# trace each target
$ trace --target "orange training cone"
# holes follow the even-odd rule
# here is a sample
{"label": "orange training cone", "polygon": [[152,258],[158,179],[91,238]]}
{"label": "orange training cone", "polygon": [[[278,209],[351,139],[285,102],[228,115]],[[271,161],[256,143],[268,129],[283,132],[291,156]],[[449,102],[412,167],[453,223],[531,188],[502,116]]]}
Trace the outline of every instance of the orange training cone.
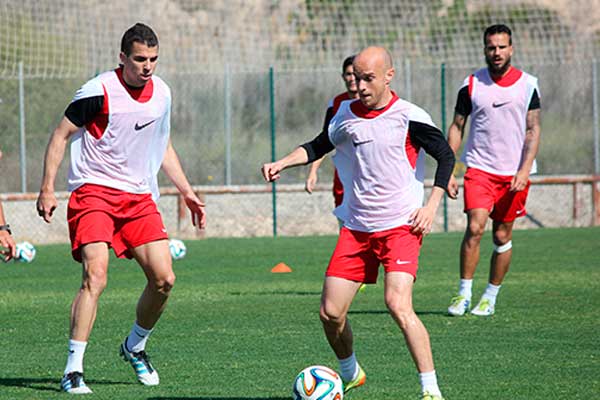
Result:
{"label": "orange training cone", "polygon": [[292,269],[284,263],[279,263],[271,269],[271,272],[274,273],[288,273],[292,272]]}

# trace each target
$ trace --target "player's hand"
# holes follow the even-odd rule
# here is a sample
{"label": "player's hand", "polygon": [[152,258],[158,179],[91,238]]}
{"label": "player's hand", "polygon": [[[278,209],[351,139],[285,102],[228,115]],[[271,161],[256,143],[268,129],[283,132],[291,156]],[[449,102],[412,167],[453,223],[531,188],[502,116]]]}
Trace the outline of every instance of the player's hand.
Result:
{"label": "player's hand", "polygon": [[57,207],[58,203],[54,192],[40,191],[36,204],[37,211],[39,216],[43,218],[45,222],[50,223],[54,211]]}
{"label": "player's hand", "polygon": [[312,194],[318,180],[318,178],[316,174],[309,174],[309,175],[306,180],[305,185],[305,191],[309,193],[310,194]]}
{"label": "player's hand", "polygon": [[527,172],[522,171],[518,171],[516,175],[513,178],[511,182],[510,189],[508,189],[512,192],[516,192],[524,190],[527,186],[529,179],[529,173]]}
{"label": "player's hand", "polygon": [[271,182],[276,180],[280,178],[280,173],[283,169],[282,165],[278,162],[275,162],[271,163],[267,163],[263,164],[262,169],[262,174],[264,178],[267,182]]}
{"label": "player's hand", "polygon": [[459,186],[457,181],[454,175],[451,175],[446,191],[446,192],[451,199],[457,199],[459,191]]}
{"label": "player's hand", "polygon": [[192,224],[200,229],[204,229],[206,225],[206,217],[205,204],[200,200],[196,194],[192,192],[183,196],[186,204],[191,213]]}
{"label": "player's hand", "polygon": [[4,262],[7,262],[16,256],[16,244],[12,236],[6,231],[0,231],[0,247],[4,248],[0,252],[0,253]]}
{"label": "player's hand", "polygon": [[435,210],[430,207],[425,206],[416,210],[410,215],[409,220],[411,224],[411,231],[412,233],[425,235],[429,233],[431,230],[435,214]]}

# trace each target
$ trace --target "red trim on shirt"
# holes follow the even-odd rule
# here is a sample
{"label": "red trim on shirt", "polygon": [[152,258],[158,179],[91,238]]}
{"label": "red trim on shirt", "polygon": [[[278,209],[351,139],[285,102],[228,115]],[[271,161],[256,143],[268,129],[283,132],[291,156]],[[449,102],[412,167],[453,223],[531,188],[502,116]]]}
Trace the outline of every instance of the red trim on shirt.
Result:
{"label": "red trim on shirt", "polygon": [[405,148],[408,160],[413,169],[415,169],[420,149],[420,147],[415,145],[412,141],[410,136],[410,132],[408,130],[405,144]]}
{"label": "red trim on shirt", "polygon": [[508,87],[512,85],[518,81],[521,77],[523,73],[522,71],[518,69],[511,66],[506,74],[499,78],[495,78],[490,74],[493,81],[498,85],[502,87]]}
{"label": "red trim on shirt", "polygon": [[342,102],[346,100],[350,100],[351,99],[347,91],[338,95],[334,98],[332,103],[333,103],[332,107],[333,115],[335,115],[338,110],[341,103]]}
{"label": "red trim on shirt", "polygon": [[384,108],[380,109],[370,109],[365,106],[360,100],[352,102],[350,106],[352,112],[357,116],[361,118],[370,119],[374,118],[380,115],[389,109],[399,98],[393,90],[392,93],[392,98],[388,104]]}
{"label": "red trim on shirt", "polygon": [[106,88],[102,85],[104,95],[102,109],[96,115],[93,120],[86,124],[86,130],[96,139],[100,139],[105,131],[108,125],[109,111],[109,103]]}
{"label": "red trim on shirt", "polygon": [[128,85],[125,81],[123,77],[123,68],[117,68],[115,71],[121,83],[131,96],[135,100],[141,103],[147,102],[152,98],[153,92],[153,80],[151,79],[143,86],[139,88],[133,88]]}
{"label": "red trim on shirt", "polygon": [[473,85],[474,80],[474,76],[473,74],[469,76],[468,89],[469,98],[470,97],[472,97]]}

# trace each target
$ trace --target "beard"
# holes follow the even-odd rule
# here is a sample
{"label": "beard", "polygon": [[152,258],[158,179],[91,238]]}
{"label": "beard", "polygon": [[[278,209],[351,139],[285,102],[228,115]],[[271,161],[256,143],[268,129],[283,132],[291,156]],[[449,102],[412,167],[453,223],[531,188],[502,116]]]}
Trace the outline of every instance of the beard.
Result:
{"label": "beard", "polygon": [[493,63],[493,60],[487,57],[486,58],[486,63],[489,69],[493,75],[497,75],[501,76],[505,73],[507,72],[510,67],[511,63],[511,58],[509,57],[503,65],[497,66]]}

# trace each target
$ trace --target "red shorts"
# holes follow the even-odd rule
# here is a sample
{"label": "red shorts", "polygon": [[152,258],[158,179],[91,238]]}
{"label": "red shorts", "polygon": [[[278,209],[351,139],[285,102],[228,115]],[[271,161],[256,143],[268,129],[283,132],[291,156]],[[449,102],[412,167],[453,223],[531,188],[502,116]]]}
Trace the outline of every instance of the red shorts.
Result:
{"label": "red shorts", "polygon": [[132,258],[129,249],[157,240],[168,239],[167,233],[156,205],[150,194],[134,194],[103,186],[91,184],[85,184],[74,191],[71,195],[69,201],[67,215],[73,258],[81,263],[81,247],[86,244],[97,242],[106,242],[119,258]]}
{"label": "red shorts", "polygon": [[464,178],[464,211],[481,208],[488,210],[491,219],[498,222],[511,222],[518,218],[526,215],[526,211],[525,206],[530,186],[530,181],[524,190],[517,192],[512,192],[509,190],[513,176],[506,176],[491,174],[475,168],[468,168]]}
{"label": "red shorts", "polygon": [[342,226],[337,244],[326,272],[326,276],[338,277],[358,282],[375,283],[378,275],[379,263],[383,264],[385,272],[399,271],[409,273],[416,279],[419,253],[422,242],[422,235],[410,232],[410,226],[402,226],[379,232],[366,232],[354,231]]}

